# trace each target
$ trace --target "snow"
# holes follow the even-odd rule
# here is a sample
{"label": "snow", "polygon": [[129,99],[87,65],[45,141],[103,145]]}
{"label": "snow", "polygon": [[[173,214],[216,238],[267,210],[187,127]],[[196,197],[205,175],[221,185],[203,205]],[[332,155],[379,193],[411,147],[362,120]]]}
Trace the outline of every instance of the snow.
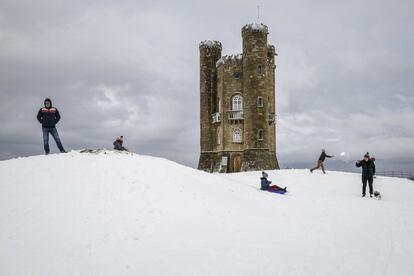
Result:
{"label": "snow", "polygon": [[250,23],[252,24],[248,24],[243,27],[243,30],[250,30],[254,31],[261,32],[268,34],[268,27],[262,23]]}
{"label": "snow", "polygon": [[95,153],[73,152],[0,161],[0,275],[313,275],[414,275],[414,182],[404,179],[377,177],[373,186],[383,194],[383,200],[360,198],[360,174],[329,171],[324,175],[320,171],[296,170],[268,171],[270,180],[281,186],[289,186],[286,196],[258,190],[260,172],[249,172],[233,174],[209,174],[160,158],[107,151]]}
{"label": "snow", "polygon": [[220,58],[216,63],[216,67],[220,67],[218,66],[223,65],[227,62],[234,61],[242,61],[243,54],[233,54],[231,55],[226,55]]}
{"label": "snow", "polygon": [[221,50],[222,46],[221,42],[214,40],[205,40],[201,42],[200,41],[199,47],[216,48],[220,48]]}

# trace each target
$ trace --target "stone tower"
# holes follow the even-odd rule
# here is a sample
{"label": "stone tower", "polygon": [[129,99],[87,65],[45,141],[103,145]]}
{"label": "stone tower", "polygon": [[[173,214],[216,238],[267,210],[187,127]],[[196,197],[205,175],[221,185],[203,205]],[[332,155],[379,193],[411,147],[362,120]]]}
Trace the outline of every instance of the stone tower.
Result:
{"label": "stone tower", "polygon": [[243,50],[242,54],[221,57],[222,44],[217,41],[204,41],[200,43],[200,137],[201,151],[198,169],[210,172],[231,172],[259,170],[279,169],[276,153],[275,96],[275,47],[267,44],[268,27],[262,24],[248,24],[242,28]]}

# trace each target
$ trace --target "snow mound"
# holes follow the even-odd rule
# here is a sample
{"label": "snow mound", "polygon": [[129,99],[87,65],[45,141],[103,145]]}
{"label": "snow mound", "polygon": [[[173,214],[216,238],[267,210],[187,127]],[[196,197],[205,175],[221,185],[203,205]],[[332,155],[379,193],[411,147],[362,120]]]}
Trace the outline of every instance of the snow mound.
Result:
{"label": "snow mound", "polygon": [[378,177],[373,185],[384,195],[382,201],[360,197],[360,175],[329,171],[324,175],[318,171],[312,174],[307,170],[268,171],[270,180],[281,186],[288,186],[288,194],[280,195],[258,190],[260,171],[234,174],[209,174],[160,158],[103,150],[96,153],[82,153],[78,151],[62,154],[14,159],[0,162],[0,275],[273,275],[414,275],[414,235],[414,183],[407,180]]}

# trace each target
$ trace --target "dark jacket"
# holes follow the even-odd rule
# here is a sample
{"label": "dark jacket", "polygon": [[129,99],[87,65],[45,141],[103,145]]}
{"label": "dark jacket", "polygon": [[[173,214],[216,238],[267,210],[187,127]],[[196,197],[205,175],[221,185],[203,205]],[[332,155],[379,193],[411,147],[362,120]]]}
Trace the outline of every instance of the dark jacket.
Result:
{"label": "dark jacket", "polygon": [[319,160],[323,162],[325,159],[326,158],[332,158],[333,156],[328,155],[324,152],[322,152],[319,158]]}
{"label": "dark jacket", "polygon": [[371,160],[373,164],[373,175],[377,174],[376,173],[376,170],[375,161],[371,159]]}
{"label": "dark jacket", "polygon": [[123,140],[118,138],[119,139],[116,139],[113,143],[115,151],[116,150],[125,150],[125,148],[123,146]]}
{"label": "dark jacket", "polygon": [[57,108],[52,107],[52,102],[48,99],[47,98],[44,102],[49,101],[51,107],[49,108],[44,107],[40,109],[37,115],[37,119],[42,125],[42,127],[54,128],[61,118],[61,117]]}
{"label": "dark jacket", "polygon": [[369,159],[368,161],[363,160],[356,162],[356,167],[362,167],[362,177],[368,178],[372,178],[375,172],[375,165],[373,161]]}
{"label": "dark jacket", "polygon": [[261,178],[261,190],[267,190],[269,187],[271,183],[272,182],[266,179],[268,178],[262,177]]}

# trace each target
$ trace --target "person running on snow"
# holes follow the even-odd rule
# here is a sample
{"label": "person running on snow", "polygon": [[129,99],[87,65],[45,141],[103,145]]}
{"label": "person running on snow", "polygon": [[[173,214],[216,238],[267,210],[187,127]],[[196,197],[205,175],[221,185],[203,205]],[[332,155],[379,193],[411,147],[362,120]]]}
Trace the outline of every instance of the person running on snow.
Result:
{"label": "person running on snow", "polygon": [[126,151],[128,150],[124,147],[123,146],[123,136],[118,137],[113,143],[115,151],[116,150],[122,151]]}
{"label": "person running on snow", "polygon": [[362,167],[362,185],[363,183],[362,190],[362,197],[365,197],[366,193],[366,189],[367,183],[368,181],[369,187],[370,197],[374,196],[373,195],[373,177],[375,170],[375,166],[374,162],[370,159],[370,157],[368,153],[366,153],[363,160],[358,160],[356,163],[356,167]]}
{"label": "person running on snow", "polygon": [[61,153],[65,153],[66,152],[62,145],[58,132],[56,128],[56,124],[60,121],[61,117],[57,108],[52,107],[52,102],[48,97],[44,101],[44,107],[40,109],[37,115],[37,119],[42,125],[43,139],[45,154],[48,155],[50,151],[49,146],[49,133],[51,134],[55,141]]}
{"label": "person running on snow", "polygon": [[324,162],[325,158],[331,158],[335,156],[333,155],[331,156],[326,154],[325,149],[322,149],[322,152],[317,162],[317,166],[311,169],[310,171],[311,173],[315,170],[321,168],[324,174],[325,174],[324,166]]}
{"label": "person running on snow", "polygon": [[286,192],[287,187],[282,188],[276,185],[274,185],[270,186],[270,185],[272,182],[267,179],[268,175],[267,173],[263,171],[262,173],[261,182],[261,190],[274,191],[282,190],[282,191]]}

